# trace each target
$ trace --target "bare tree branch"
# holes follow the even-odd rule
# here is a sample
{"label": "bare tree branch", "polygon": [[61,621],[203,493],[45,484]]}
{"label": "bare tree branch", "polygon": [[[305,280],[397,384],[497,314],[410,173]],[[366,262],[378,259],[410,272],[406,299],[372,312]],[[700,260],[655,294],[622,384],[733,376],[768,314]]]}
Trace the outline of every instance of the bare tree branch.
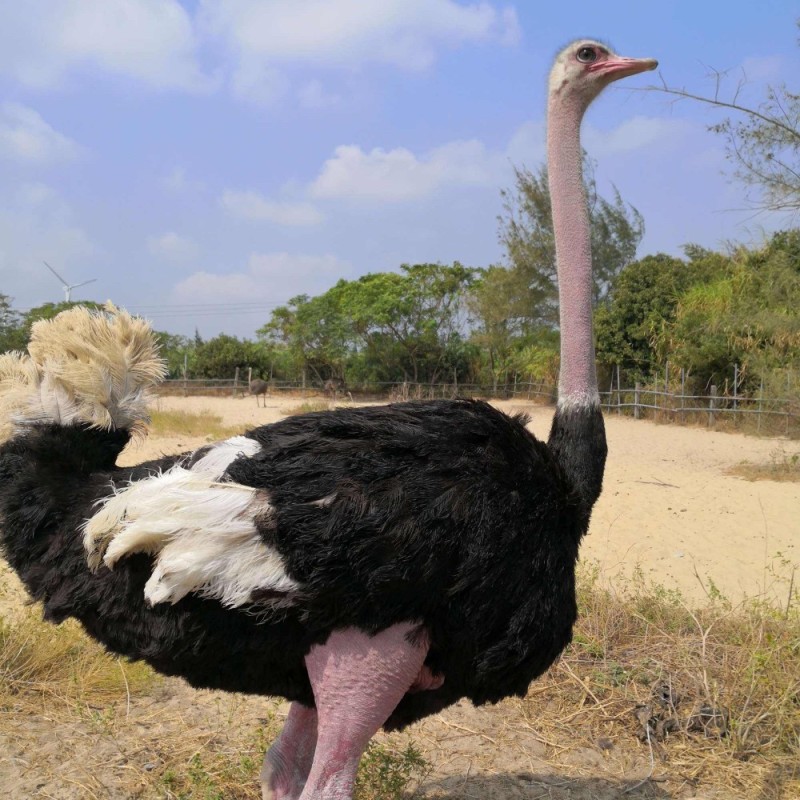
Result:
{"label": "bare tree branch", "polygon": [[754,204],[755,208],[773,211],[800,211],[800,95],[789,90],[785,85],[765,87],[764,99],[756,105],[750,106],[741,100],[745,88],[750,82],[743,68],[737,84],[726,93],[726,80],[729,76],[728,72],[707,68],[713,87],[712,93],[707,95],[672,86],[659,74],[660,85],[646,87],[643,91],[655,91],[668,95],[676,102],[686,100],[696,102],[734,114],[708,126],[709,130],[722,136],[726,143],[727,156],[734,166],[733,177],[758,190],[760,197]]}

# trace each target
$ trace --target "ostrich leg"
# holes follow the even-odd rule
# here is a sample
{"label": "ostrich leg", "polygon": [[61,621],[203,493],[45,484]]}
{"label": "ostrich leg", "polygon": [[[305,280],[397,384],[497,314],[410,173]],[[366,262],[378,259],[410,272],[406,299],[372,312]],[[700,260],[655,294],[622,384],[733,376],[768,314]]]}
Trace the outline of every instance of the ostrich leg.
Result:
{"label": "ostrich leg", "polygon": [[305,658],[316,702],[318,717],[318,733],[313,765],[300,800],[350,800],[360,758],[369,740],[389,716],[402,697],[425,671],[423,665],[428,649],[428,643],[417,635],[415,644],[408,640],[409,634],[418,627],[410,622],[395,625],[373,636],[354,629],[334,632],[325,644],[314,647]]}
{"label": "ostrich leg", "polygon": [[291,704],[288,716],[280,735],[266,753],[261,773],[262,794],[263,800],[297,800],[305,786],[313,761],[317,736],[317,713],[315,709],[306,707],[296,702]]}

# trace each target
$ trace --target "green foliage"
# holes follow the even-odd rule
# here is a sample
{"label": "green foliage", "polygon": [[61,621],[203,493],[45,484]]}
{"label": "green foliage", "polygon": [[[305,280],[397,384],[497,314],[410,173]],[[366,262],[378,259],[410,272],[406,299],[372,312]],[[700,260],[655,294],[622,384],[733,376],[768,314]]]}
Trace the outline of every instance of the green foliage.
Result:
{"label": "green foliage", "polygon": [[414,380],[435,380],[443,374],[458,373],[470,360],[472,354],[463,341],[465,295],[474,278],[475,271],[456,263],[451,265],[431,264],[402,265],[400,272],[371,273],[353,281],[342,280],[322,295],[312,298],[304,295],[293,298],[287,305],[275,309],[270,320],[258,333],[264,340],[281,346],[296,370],[307,370],[319,384],[331,377],[373,381],[397,380],[407,376]]}
{"label": "green foliage", "polygon": [[11,298],[0,293],[0,352],[5,352],[9,350],[24,350],[29,340],[31,328],[35,321],[51,319],[62,311],[78,306],[82,306],[92,309],[103,309],[102,305],[91,301],[48,303],[35,307],[24,313],[14,311],[11,306]]}
{"label": "green foliage", "polygon": [[246,379],[247,369],[252,367],[254,376],[267,373],[270,365],[269,352],[262,344],[224,334],[221,334],[207,341],[202,341],[194,346],[194,367],[193,374],[198,377],[212,378],[233,377],[237,367],[240,371],[240,378]]}
{"label": "green foliage", "polygon": [[472,287],[468,300],[469,308],[476,326],[472,334],[473,341],[484,353],[487,358],[489,371],[494,383],[506,381],[508,376],[514,369],[515,344],[527,329],[530,315],[528,311],[529,292],[524,270],[492,266],[480,272],[478,278]]}
{"label": "green foliage", "polygon": [[793,230],[776,233],[761,249],[740,248],[725,256],[694,245],[684,247],[688,260],[659,255],[646,257],[627,266],[616,279],[608,302],[599,308],[595,316],[598,358],[601,364],[620,365],[630,379],[644,378],[663,368],[666,360],[689,371],[700,390],[713,383],[721,385],[731,376],[734,363],[740,366],[741,391],[757,391],[762,378],[767,382],[776,371],[800,366],[800,231]]}
{"label": "green foliage", "polygon": [[352,334],[350,322],[343,313],[341,305],[341,296],[347,281],[342,281],[324,294],[311,298],[303,294],[292,298],[287,305],[275,309],[269,322],[258,331],[259,336],[266,342],[283,345],[287,367],[295,372],[309,370],[320,384],[330,377],[343,377],[344,367]]}
{"label": "green foliage", "polygon": [[729,372],[731,364],[739,363],[745,390],[757,388],[761,380],[777,369],[800,366],[800,257],[800,233],[794,231],[776,234],[763,248],[756,250],[741,248],[731,256],[727,270],[708,283],[693,285],[683,294],[676,307],[674,325],[664,340],[667,354],[677,362],[701,375],[709,382],[721,382]]}
{"label": "green foliage", "polygon": [[[515,169],[515,189],[503,191],[505,215],[500,217],[500,241],[505,246],[509,262],[518,276],[518,285],[511,287],[513,296],[519,296],[521,286],[525,289],[522,302],[514,305],[532,326],[543,323],[557,324],[557,290],[555,244],[546,166],[535,172],[521,166]],[[612,201],[598,195],[592,163],[584,153],[584,178],[590,219],[595,303],[599,303],[606,295],[620,270],[633,260],[644,232],[644,220],[636,208],[625,204],[615,187]]]}
{"label": "green foliage", "polygon": [[178,378],[183,376],[185,366],[187,374],[193,374],[195,367],[195,357],[196,353],[194,341],[188,337],[157,330],[155,334],[160,347],[160,355],[166,362],[168,378]]}
{"label": "green foliage", "polygon": [[634,262],[625,267],[616,279],[609,302],[601,306],[595,314],[598,359],[603,363],[617,365],[637,377],[647,375],[662,365],[661,354],[656,352],[654,343],[665,327],[671,325],[680,296],[698,273],[683,261],[663,254],[656,254]]}
{"label": "green foliage", "polygon": [[4,294],[0,293],[0,352],[6,352],[12,350],[21,350],[24,346],[26,341],[22,338],[21,331],[21,323],[20,314],[13,309],[11,305],[11,298]]}
{"label": "green foliage", "polygon": [[42,320],[48,320],[53,318],[63,311],[79,306],[95,310],[102,310],[104,306],[102,304],[91,301],[81,301],[77,302],[71,301],[63,301],[56,303],[48,302],[31,309],[22,316],[22,326],[24,330],[25,338],[25,342],[29,337],[30,329],[35,321]]}
{"label": "green foliage", "polygon": [[357,777],[354,794],[355,800],[400,800],[404,795],[405,790],[412,780],[420,780],[429,767],[428,763],[414,743],[408,743],[404,750],[396,751],[376,741],[371,741],[361,760]]}
{"label": "green foliage", "polygon": [[552,387],[557,384],[560,359],[558,333],[549,329],[543,329],[518,342],[516,348],[513,352],[510,363],[516,373],[533,382],[541,382]]}

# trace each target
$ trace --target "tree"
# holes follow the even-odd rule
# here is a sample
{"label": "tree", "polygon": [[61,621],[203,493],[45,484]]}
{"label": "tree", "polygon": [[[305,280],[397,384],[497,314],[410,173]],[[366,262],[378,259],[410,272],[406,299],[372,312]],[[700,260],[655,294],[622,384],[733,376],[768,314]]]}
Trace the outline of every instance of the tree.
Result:
{"label": "tree", "polygon": [[155,336],[159,344],[159,352],[166,364],[168,378],[176,378],[183,377],[185,366],[188,374],[194,374],[195,370],[196,350],[195,341],[188,337],[161,331],[154,331]]}
{"label": "tree", "polygon": [[669,86],[663,81],[661,87],[651,87],[682,99],[691,99],[717,108],[735,112],[736,117],[729,117],[710,126],[710,130],[722,136],[726,143],[727,156],[733,165],[733,175],[745,184],[758,190],[759,196],[750,200],[756,207],[776,211],[800,209],[800,94],[788,89],[785,84],[767,86],[764,99],[754,108],[738,101],[748,77],[744,74],[727,100],[723,92],[726,73],[713,70],[715,86],[713,95],[702,95]]}
{"label": "tree", "polygon": [[275,309],[269,322],[257,331],[259,337],[272,344],[278,343],[285,347],[297,370],[304,373],[308,369],[320,384],[330,377],[344,378],[345,364],[352,339],[352,324],[342,312],[342,294],[348,282],[343,280],[321,295],[312,298],[307,295],[299,295],[290,299],[288,303]]}
{"label": "tree", "polygon": [[[515,313],[524,313],[529,324],[557,325],[557,285],[555,247],[546,167],[542,166],[535,173],[524,167],[515,168],[515,189],[502,191],[505,214],[499,218],[500,228],[499,237],[512,268],[518,276],[526,296],[515,304],[518,308]],[[584,176],[590,216],[595,305],[605,297],[614,278],[624,266],[633,260],[644,232],[644,220],[636,208],[625,204],[616,188],[611,202],[598,194],[592,162],[584,153]]]}
{"label": "tree", "polygon": [[4,294],[0,293],[0,352],[6,352],[10,350],[18,350],[23,349],[27,341],[21,329],[21,315],[11,307],[11,298]]}
{"label": "tree", "polygon": [[258,373],[269,369],[269,358],[262,345],[248,340],[241,340],[234,336],[221,334],[196,346],[194,371],[196,375],[211,379],[232,377],[238,367],[240,371],[242,380],[246,378],[245,370],[251,367]]}
{"label": "tree", "polygon": [[796,257],[800,243],[800,231],[779,232],[762,248],[754,250],[740,248],[729,258],[729,268],[710,281],[693,285],[681,297],[675,309],[675,320],[665,340],[669,356],[701,377],[705,383],[720,382],[730,373],[731,365],[737,362],[746,389],[756,390],[762,377],[766,380],[775,369],[800,367],[800,310],[796,299],[800,296],[800,260]]}
{"label": "tree", "polygon": [[480,271],[478,279],[472,287],[468,301],[473,320],[477,324],[471,338],[485,352],[494,389],[501,382],[505,383],[514,368],[513,360],[515,344],[528,328],[530,319],[529,305],[530,301],[529,290],[522,271],[494,265]]}
{"label": "tree", "polygon": [[725,261],[723,257],[689,245],[688,250],[696,257],[688,262],[663,254],[645,257],[626,266],[616,278],[609,301],[598,309],[595,315],[595,325],[598,362],[607,365],[617,365],[636,377],[646,377],[663,365],[664,353],[659,351],[658,342],[663,333],[673,322],[676,308],[683,293],[703,275],[719,274]]}
{"label": "tree", "polygon": [[476,271],[455,261],[451,266],[434,263],[401,265],[401,273],[386,272],[370,274],[352,282],[343,282],[341,300],[343,313],[352,322],[354,332],[365,346],[374,354],[381,350],[394,361],[394,380],[409,375],[414,382],[424,379],[433,383],[442,372],[452,369],[452,355],[447,355],[450,346],[458,350],[455,340],[460,337],[466,326],[466,295],[475,278]]}
{"label": "tree", "polygon": [[18,350],[24,350],[30,338],[31,327],[38,320],[48,320],[65,310],[78,306],[82,306],[95,310],[101,310],[103,305],[90,301],[74,302],[67,302],[63,301],[56,303],[49,302],[33,308],[23,313],[14,311],[10,306],[10,298],[0,294],[0,352],[13,349]]}

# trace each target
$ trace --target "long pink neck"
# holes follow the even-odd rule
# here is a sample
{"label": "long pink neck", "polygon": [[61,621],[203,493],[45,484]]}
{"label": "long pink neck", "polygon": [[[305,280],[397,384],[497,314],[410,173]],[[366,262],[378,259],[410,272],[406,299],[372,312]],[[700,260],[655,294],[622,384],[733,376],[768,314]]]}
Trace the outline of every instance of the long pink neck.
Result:
{"label": "long pink neck", "polygon": [[590,225],[582,172],[582,153],[580,141],[580,126],[585,109],[575,97],[564,98],[557,92],[551,92],[548,110],[548,129],[547,138],[549,183],[555,241],[559,295],[561,354],[558,401],[559,408],[597,406],[599,402],[595,364],[592,322],[592,296],[593,292]]}

